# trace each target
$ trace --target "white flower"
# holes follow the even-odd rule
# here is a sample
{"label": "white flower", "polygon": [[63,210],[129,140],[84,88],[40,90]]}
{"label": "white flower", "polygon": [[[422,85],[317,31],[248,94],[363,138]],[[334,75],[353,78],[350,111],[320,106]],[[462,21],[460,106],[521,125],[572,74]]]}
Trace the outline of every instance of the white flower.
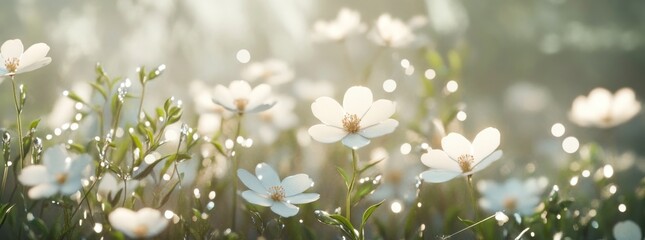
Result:
{"label": "white flower", "polygon": [[268,109],[274,106],[276,102],[269,99],[271,91],[271,87],[266,84],[261,84],[252,89],[248,83],[248,82],[241,80],[236,80],[231,82],[228,88],[221,85],[216,86],[213,98],[213,101],[230,111],[240,114],[249,113],[257,113]]}
{"label": "white flower", "polygon": [[451,133],[444,137],[441,142],[443,150],[438,150],[432,149],[421,156],[422,163],[431,168],[420,175],[427,182],[437,183],[447,181],[461,175],[468,176],[485,168],[493,162],[499,159],[502,155],[502,151],[497,149],[500,143],[500,132],[495,128],[488,127],[477,134],[477,135],[472,143],[463,136],[456,133]]}
{"label": "white flower", "polygon": [[86,154],[81,155],[74,159],[68,157],[62,145],[46,149],[42,159],[43,165],[34,165],[24,168],[18,178],[21,183],[27,186],[33,186],[28,192],[28,196],[33,199],[37,199],[49,197],[59,193],[66,195],[70,195],[76,192],[81,188],[82,184],[81,180],[84,176],[84,170],[91,161],[91,157]]}
{"label": "white flower", "polygon": [[315,22],[314,27],[314,33],[313,35],[315,40],[324,41],[341,41],[345,39],[350,35],[356,33],[361,33],[365,31],[366,26],[361,23],[360,13],[346,8],[342,8],[335,19],[328,22],[319,20]]}
{"label": "white flower", "polygon": [[248,121],[253,123],[246,124],[248,125],[252,133],[259,135],[260,140],[267,144],[271,144],[277,140],[281,132],[293,128],[298,123],[298,118],[294,111],[295,105],[295,101],[293,98],[286,96],[276,96],[277,104],[272,108],[266,111],[256,114],[257,118],[247,118]]}
{"label": "white flower", "polygon": [[490,212],[503,211],[518,213],[525,216],[534,213],[537,206],[540,202],[540,196],[546,187],[548,182],[545,178],[530,178],[523,182],[516,178],[512,178],[503,183],[499,184],[495,182],[483,180],[478,182],[477,187],[478,191],[482,194],[482,198],[479,199],[479,205],[485,210]]}
{"label": "white flower", "polygon": [[501,226],[507,222],[509,221],[509,217],[507,215],[500,211],[499,211],[495,213],[495,218],[498,223],[499,226]]}
{"label": "white flower", "polygon": [[163,217],[160,211],[150,208],[143,208],[136,212],[125,208],[117,208],[108,215],[109,221],[113,228],[124,233],[126,235],[131,238],[148,238],[157,235],[165,229],[168,224],[168,220]]}
{"label": "white flower", "polygon": [[642,240],[643,238],[641,230],[638,224],[630,220],[625,220],[627,221],[618,222],[613,228],[613,235],[616,239],[617,240]]}
{"label": "white flower", "polygon": [[403,47],[407,45],[412,42],[415,38],[411,28],[399,19],[392,18],[389,14],[382,14],[378,19],[370,35],[371,39],[376,43],[383,46],[396,48]]}
{"label": "white flower", "polygon": [[388,100],[380,99],[373,102],[373,96],[370,89],[362,86],[355,86],[348,89],[345,94],[342,107],[338,102],[331,98],[327,97],[319,97],[311,106],[314,116],[322,122],[309,128],[308,132],[315,140],[325,143],[330,143],[340,141],[346,146],[355,149],[365,146],[370,143],[370,139],[376,137],[391,133],[398,125],[398,121],[390,118],[394,113],[395,109],[395,103]]}
{"label": "white flower", "polygon": [[118,179],[113,174],[108,172],[101,179],[101,181],[98,186],[98,194],[103,197],[108,197],[115,198],[119,191],[123,191],[124,187],[126,192],[121,192],[121,199],[124,195],[129,197],[139,185],[139,180],[128,180],[125,182]]}
{"label": "white flower", "polygon": [[46,43],[37,43],[31,46],[25,51],[21,40],[17,39],[5,41],[0,48],[0,71],[0,76],[12,76],[16,74],[32,71],[47,65],[51,62],[51,58],[46,56],[50,48]]}
{"label": "white flower", "polygon": [[613,95],[607,89],[601,88],[595,88],[590,92],[588,96],[579,96],[574,100],[570,114],[570,119],[575,123],[584,127],[591,126],[603,128],[610,128],[626,122],[635,116],[641,110],[641,104],[636,99],[634,91],[629,88],[623,88],[619,90]]}
{"label": "white flower", "polygon": [[300,208],[292,204],[301,204],[313,202],[319,199],[319,194],[315,193],[302,193],[313,185],[313,181],[305,174],[299,174],[287,177],[281,182],[276,172],[270,166],[265,163],[261,163],[257,165],[255,170],[256,176],[243,169],[238,170],[239,179],[250,189],[242,193],[242,197],[249,202],[261,206],[270,207],[273,212],[283,217],[290,217],[296,215]]}
{"label": "white flower", "polygon": [[286,62],[276,59],[270,59],[263,62],[254,62],[249,65],[243,70],[241,74],[242,78],[252,81],[260,80],[271,85],[277,85],[285,83],[292,81],[294,77],[294,73]]}

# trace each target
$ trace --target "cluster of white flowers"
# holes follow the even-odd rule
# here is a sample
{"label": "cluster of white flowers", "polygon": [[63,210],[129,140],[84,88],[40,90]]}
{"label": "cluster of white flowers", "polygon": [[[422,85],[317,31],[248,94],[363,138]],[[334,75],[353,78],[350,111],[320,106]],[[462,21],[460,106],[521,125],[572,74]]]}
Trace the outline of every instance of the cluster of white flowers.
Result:
{"label": "cluster of white flowers", "polygon": [[[413,32],[413,27],[419,26],[418,21],[414,21],[410,24],[405,23],[399,19],[394,18],[390,15],[386,13],[379,16],[369,34],[369,39],[378,45],[386,47],[399,48],[407,46],[415,40],[415,36]],[[339,12],[337,18],[331,21],[317,21],[314,25],[314,39],[320,41],[342,41],[348,38],[351,34],[364,33],[367,27],[361,21],[360,13],[343,7]]]}

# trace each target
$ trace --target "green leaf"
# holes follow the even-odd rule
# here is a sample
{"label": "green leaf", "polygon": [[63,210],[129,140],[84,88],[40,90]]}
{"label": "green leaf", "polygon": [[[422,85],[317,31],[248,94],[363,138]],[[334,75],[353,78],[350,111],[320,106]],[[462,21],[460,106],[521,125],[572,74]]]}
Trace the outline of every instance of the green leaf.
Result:
{"label": "green leaf", "polygon": [[336,214],[330,214],[325,211],[320,210],[316,210],[314,213],[318,221],[324,224],[336,227],[338,227],[344,235],[350,239],[356,240],[358,237],[356,231],[349,221],[344,217],[340,215]]}
{"label": "green leaf", "polygon": [[375,191],[381,183],[381,177],[382,176],[378,175],[376,177],[370,178],[358,183],[358,186],[356,187],[356,191],[353,197],[352,198],[352,205],[354,205],[367,196]]}
{"label": "green leaf", "polygon": [[67,97],[72,100],[76,102],[82,103],[86,105],[88,104],[79,96],[75,93],[70,91],[68,91]]}
{"label": "green leaf", "polygon": [[366,224],[370,217],[373,213],[379,206],[383,204],[384,200],[382,200],[382,201],[367,208],[363,214],[360,228],[360,232],[362,233]]}
{"label": "green leaf", "polygon": [[2,226],[7,217],[15,205],[16,204],[10,204],[6,203],[8,204],[0,204],[0,226]]}
{"label": "green leaf", "polygon": [[476,223],[476,222],[471,220],[465,219],[460,218],[462,217],[457,216],[457,217],[459,220],[460,221],[468,226],[470,226]]}
{"label": "green leaf", "polygon": [[336,169],[338,172],[342,177],[347,188],[348,186],[349,188],[350,183],[348,182],[350,181],[346,173],[342,168],[337,166]]}
{"label": "green leaf", "polygon": [[145,66],[141,66],[138,70],[139,80],[142,85],[145,85],[147,78],[146,80]]}
{"label": "green leaf", "polygon": [[37,128],[41,120],[42,119],[37,119],[33,121],[30,124],[30,125],[29,129],[33,130]]}
{"label": "green leaf", "polygon": [[149,165],[141,172],[135,176],[133,178],[137,180],[140,180],[144,178],[150,174],[156,165],[163,161],[164,159],[168,157],[169,156],[166,156],[161,158]]}
{"label": "green leaf", "polygon": [[108,97],[107,93],[103,88],[102,86],[96,83],[90,82],[90,85],[97,91],[102,95],[103,99],[107,99]]}
{"label": "green leaf", "polygon": [[159,204],[157,208],[163,207],[162,206],[166,203],[168,202],[172,193],[176,187],[180,182],[181,181],[176,181],[166,194]]}
{"label": "green leaf", "polygon": [[359,174],[360,174],[376,165],[385,159],[383,157],[382,159],[376,160],[369,163],[361,169],[359,170]]}
{"label": "green leaf", "polygon": [[226,152],[221,144],[221,143],[213,141],[209,142],[215,147],[218,152],[224,156],[227,156]]}

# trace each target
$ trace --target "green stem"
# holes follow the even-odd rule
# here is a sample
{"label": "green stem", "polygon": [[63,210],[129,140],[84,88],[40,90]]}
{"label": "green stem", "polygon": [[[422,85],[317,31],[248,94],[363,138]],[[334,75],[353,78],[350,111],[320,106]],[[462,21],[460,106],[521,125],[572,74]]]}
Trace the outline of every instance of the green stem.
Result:
{"label": "green stem", "polygon": [[146,91],[145,84],[142,84],[142,90],[141,97],[137,113],[137,118],[138,120],[141,119],[142,108],[144,100],[145,93]]}
{"label": "green stem", "polygon": [[346,198],[345,209],[346,217],[348,221],[351,221],[351,195],[353,190],[355,186],[356,178],[358,174],[358,157],[357,153],[355,149],[352,149],[352,176],[351,181],[349,184],[347,193]]}
{"label": "green stem", "polygon": [[22,169],[23,165],[24,153],[23,139],[22,126],[21,116],[22,108],[19,103],[20,102],[20,98],[16,93],[16,88],[17,90],[15,79],[13,75],[11,76],[13,95],[15,108],[17,116],[17,125],[19,137],[18,141],[19,149],[19,154],[20,158],[18,163],[16,164],[20,164],[18,169]]}
{"label": "green stem", "polygon": [[469,193],[473,209],[475,221],[478,217],[478,210],[476,202],[475,194],[472,179],[472,175],[468,175],[467,178],[467,182],[469,190]]}
{"label": "green stem", "polygon": [[238,181],[238,177],[237,170],[239,167],[239,162],[237,158],[238,155],[236,151],[237,147],[237,139],[240,135],[242,123],[243,114],[239,112],[238,116],[238,120],[236,132],[235,136],[233,140],[233,147],[231,152],[229,155],[232,161],[233,165],[233,180],[232,178],[233,185],[232,204],[233,202],[232,215],[232,230],[234,231],[236,230],[237,210],[237,201]]}

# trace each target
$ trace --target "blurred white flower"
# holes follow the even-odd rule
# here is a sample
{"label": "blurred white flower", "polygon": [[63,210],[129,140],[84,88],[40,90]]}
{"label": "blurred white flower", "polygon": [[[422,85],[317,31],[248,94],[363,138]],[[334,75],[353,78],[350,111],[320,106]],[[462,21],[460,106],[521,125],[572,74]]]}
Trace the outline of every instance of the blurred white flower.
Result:
{"label": "blurred white flower", "polygon": [[495,218],[498,223],[499,226],[501,226],[507,222],[508,222],[509,218],[507,215],[500,211],[499,211],[495,213]]}
{"label": "blurred white flower", "polygon": [[460,134],[455,133],[451,133],[444,137],[441,142],[443,150],[438,150],[432,149],[421,156],[422,163],[431,168],[420,175],[427,182],[437,183],[447,181],[461,175],[468,176],[485,168],[502,156],[502,151],[497,149],[500,143],[500,132],[495,128],[490,127],[479,132],[472,143]]}
{"label": "blurred white flower", "polygon": [[337,15],[336,19],[329,21],[325,21],[319,20],[314,23],[314,31],[313,36],[315,40],[322,41],[341,41],[346,39],[349,35],[357,33],[361,33],[365,31],[366,27],[361,21],[359,12],[346,8],[342,8]]}
{"label": "blurred white flower", "polygon": [[259,135],[260,140],[267,144],[272,144],[278,137],[281,132],[289,129],[295,127],[298,121],[298,117],[294,112],[295,104],[295,100],[288,96],[276,96],[277,104],[273,107],[256,115],[257,118],[247,118],[249,128],[252,133]]}
{"label": "blurred white flower", "polygon": [[2,61],[0,65],[0,75],[5,76],[12,76],[16,74],[32,71],[45,66],[51,63],[51,58],[46,56],[50,49],[48,45],[44,43],[37,43],[31,46],[25,51],[22,43],[20,39],[6,40],[0,48],[0,60]]}
{"label": "blurred white flower", "polygon": [[395,103],[389,100],[381,99],[374,101],[372,93],[369,88],[360,86],[355,86],[348,89],[345,94],[342,107],[338,102],[331,98],[327,97],[320,97],[311,105],[312,111],[315,117],[319,119],[322,123],[310,127],[308,131],[311,136],[316,140],[323,143],[330,143],[340,141],[346,146],[355,149],[360,148],[369,144],[371,138],[378,137],[393,132],[398,125],[398,121],[390,118],[395,113]]}
{"label": "blurred white flower", "polygon": [[376,44],[388,47],[398,48],[400,47],[404,47],[413,41],[415,38],[411,28],[399,19],[393,18],[388,14],[382,14],[377,20],[375,25],[370,33],[370,37]]}
{"label": "blurred white flower", "polygon": [[463,5],[460,1],[444,0],[425,0],[428,14],[432,28],[441,34],[456,34],[463,33],[467,28],[469,24],[468,15]]}
{"label": "blurred white flower", "polygon": [[242,197],[249,202],[261,206],[270,207],[273,212],[283,217],[290,217],[298,214],[299,208],[292,204],[303,204],[312,202],[319,199],[319,194],[315,193],[302,193],[314,185],[313,181],[305,174],[299,174],[287,177],[284,180],[280,181],[279,177],[275,170],[265,163],[261,163],[257,165],[255,170],[256,176],[243,169],[238,169],[238,175],[240,180],[251,190],[247,190],[242,193]]}
{"label": "blurred white flower", "polygon": [[91,161],[91,157],[86,154],[81,155],[74,159],[70,158],[67,154],[63,145],[58,145],[50,148],[45,151],[42,161],[44,165],[34,165],[24,168],[18,178],[21,183],[27,186],[33,186],[28,192],[28,196],[33,199],[37,199],[49,197],[59,193],[66,195],[70,195],[78,191],[82,185],[81,179],[85,176],[84,171]]}
{"label": "blurred white flower", "polygon": [[272,85],[277,85],[285,83],[292,81],[294,77],[294,73],[293,71],[286,62],[276,59],[271,59],[261,62],[256,62],[252,63],[244,69],[241,74],[242,78],[251,81],[255,81],[260,80],[265,83]]}
{"label": "blurred white flower", "polygon": [[98,186],[98,194],[103,197],[108,198],[108,197],[115,198],[119,191],[123,191],[125,187],[125,192],[122,192],[121,195],[130,196],[139,185],[139,180],[128,180],[125,182],[121,180],[116,178],[113,173],[107,172],[101,179],[101,181]]}
{"label": "blurred white flower", "polygon": [[228,110],[239,114],[250,113],[255,113],[264,111],[274,106],[276,102],[269,99],[271,91],[271,87],[266,84],[261,84],[252,89],[248,83],[248,82],[241,80],[235,80],[230,83],[228,88],[221,85],[217,85],[213,96],[213,101]]}
{"label": "blurred white flower", "polygon": [[499,184],[493,181],[489,181],[483,180],[478,182],[477,187],[478,191],[482,194],[482,198],[479,199],[479,205],[485,210],[489,212],[506,211],[512,213],[517,213],[526,216],[534,213],[537,206],[541,201],[540,195],[542,194],[548,183],[547,179],[543,177],[541,178],[530,178],[523,182],[516,178],[512,178],[503,183]]}
{"label": "blurred white flower", "polygon": [[641,103],[637,101],[633,90],[629,88],[623,88],[619,90],[613,95],[607,89],[601,88],[595,88],[590,92],[588,96],[578,96],[574,101],[569,116],[572,121],[577,124],[584,127],[591,126],[603,128],[608,128],[616,126],[628,121],[636,115],[641,110]]}
{"label": "blurred white flower", "polygon": [[617,240],[642,240],[643,238],[641,230],[638,224],[637,225],[634,221],[628,220],[620,222],[619,222],[614,225],[613,230],[613,235],[616,239]]}
{"label": "blurred white flower", "polygon": [[168,224],[168,220],[164,218],[160,211],[150,208],[143,208],[136,212],[126,208],[117,208],[108,215],[109,221],[113,228],[124,233],[127,236],[131,238],[148,238],[157,235],[163,231]]}
{"label": "blurred white flower", "polygon": [[202,135],[207,136],[211,136],[219,130],[222,123],[222,118],[229,118],[233,114],[223,107],[213,102],[213,98],[214,88],[212,88],[203,82],[198,80],[195,80],[190,83],[189,90],[193,100],[195,111],[198,116],[197,132]]}

